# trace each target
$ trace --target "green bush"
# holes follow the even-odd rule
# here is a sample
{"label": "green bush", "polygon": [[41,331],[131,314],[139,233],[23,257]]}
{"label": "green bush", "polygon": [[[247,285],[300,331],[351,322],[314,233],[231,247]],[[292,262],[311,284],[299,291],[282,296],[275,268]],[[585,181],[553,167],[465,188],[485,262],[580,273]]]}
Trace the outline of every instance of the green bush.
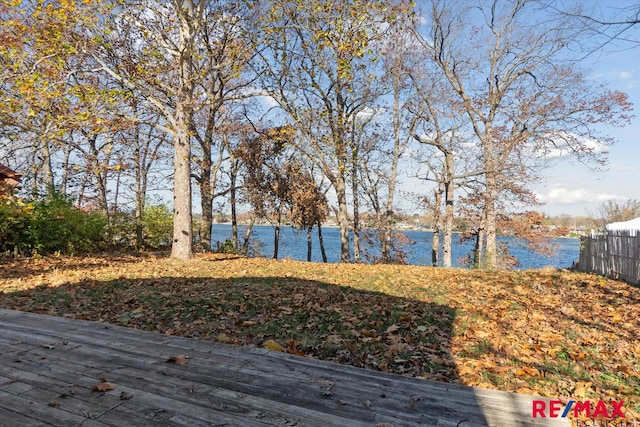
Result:
{"label": "green bush", "polygon": [[[58,253],[70,255],[92,252],[109,248],[131,249],[136,247],[136,224],[135,215],[131,212],[111,212],[109,227],[105,216],[99,213],[83,211],[74,207],[72,199],[56,194],[43,199],[28,202],[12,199],[0,199],[0,253],[12,252],[27,255]],[[144,247],[148,249],[164,248],[171,245],[173,225],[173,214],[165,204],[159,203],[147,205],[143,212],[143,225]]]}
{"label": "green bush", "polygon": [[236,249],[234,247],[233,241],[230,239],[226,239],[222,244],[220,241],[216,241],[215,246],[214,252],[218,253],[227,254],[234,254],[236,253]]}
{"label": "green bush", "polygon": [[110,212],[109,225],[107,235],[107,240],[110,246],[117,248],[136,248],[137,244],[136,239],[136,222],[134,213],[125,211]]}
{"label": "green bush", "polygon": [[94,251],[101,248],[104,243],[106,220],[103,216],[97,213],[85,212],[74,207],[72,201],[68,198],[57,193],[44,199],[25,203],[20,203],[9,200],[5,201],[0,209],[0,252],[12,251],[27,255],[52,253],[57,252],[70,255]]}
{"label": "green bush", "polygon": [[159,248],[166,247],[171,245],[173,229],[173,212],[164,204],[146,205],[143,214],[143,230],[145,245],[151,248]]}
{"label": "green bush", "polygon": [[11,251],[21,253],[31,253],[32,247],[32,243],[29,238],[29,232],[31,221],[31,211],[33,207],[24,205],[20,207],[11,199],[0,200],[0,252],[7,252]]}

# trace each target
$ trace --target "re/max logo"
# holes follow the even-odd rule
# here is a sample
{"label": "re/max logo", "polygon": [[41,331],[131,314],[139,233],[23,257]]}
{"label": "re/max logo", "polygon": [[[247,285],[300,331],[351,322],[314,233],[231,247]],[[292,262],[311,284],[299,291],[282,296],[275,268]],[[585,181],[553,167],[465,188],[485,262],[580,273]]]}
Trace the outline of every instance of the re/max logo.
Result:
{"label": "re/max logo", "polygon": [[591,418],[595,418],[599,417],[608,418],[625,418],[622,409],[623,401],[610,401],[612,409],[611,412],[604,401],[600,400],[593,404],[589,401],[578,401],[570,400],[564,408],[561,400],[552,400],[548,402],[540,400],[534,400],[532,403],[532,417],[535,418],[559,418],[557,417],[566,418],[573,410],[573,415],[576,419],[580,416]]}

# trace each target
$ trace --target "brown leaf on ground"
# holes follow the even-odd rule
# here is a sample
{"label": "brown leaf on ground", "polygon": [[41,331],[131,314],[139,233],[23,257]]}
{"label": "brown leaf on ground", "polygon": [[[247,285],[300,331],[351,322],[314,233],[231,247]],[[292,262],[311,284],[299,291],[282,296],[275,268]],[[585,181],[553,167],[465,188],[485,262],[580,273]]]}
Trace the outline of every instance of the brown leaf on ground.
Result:
{"label": "brown leaf on ground", "polygon": [[166,362],[175,364],[181,366],[186,365],[189,361],[189,356],[181,355],[171,355],[166,361]]}
{"label": "brown leaf on ground", "polygon": [[115,385],[109,382],[99,382],[101,383],[94,384],[91,389],[94,392],[104,392],[115,389]]}

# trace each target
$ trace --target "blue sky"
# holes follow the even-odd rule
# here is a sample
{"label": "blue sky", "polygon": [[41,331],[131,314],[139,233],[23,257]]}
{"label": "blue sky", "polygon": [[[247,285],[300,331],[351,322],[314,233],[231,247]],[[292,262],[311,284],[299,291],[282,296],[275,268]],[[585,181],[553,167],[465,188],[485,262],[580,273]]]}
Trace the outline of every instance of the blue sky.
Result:
{"label": "blue sky", "polygon": [[[620,202],[630,199],[640,200],[640,43],[628,43],[618,42],[609,44],[601,51],[593,54],[584,59],[583,65],[594,85],[604,82],[611,89],[616,89],[628,94],[630,101],[634,103],[634,117],[629,125],[623,128],[604,128],[603,131],[617,140],[609,149],[609,163],[603,171],[596,172],[579,163],[566,160],[561,161],[546,171],[546,179],[534,187],[544,204],[540,210],[551,215],[567,214],[581,216],[595,211],[599,204],[611,200]],[[636,2],[618,1],[597,1],[613,11]],[[636,25],[629,36],[638,39],[640,35],[640,26]]]}

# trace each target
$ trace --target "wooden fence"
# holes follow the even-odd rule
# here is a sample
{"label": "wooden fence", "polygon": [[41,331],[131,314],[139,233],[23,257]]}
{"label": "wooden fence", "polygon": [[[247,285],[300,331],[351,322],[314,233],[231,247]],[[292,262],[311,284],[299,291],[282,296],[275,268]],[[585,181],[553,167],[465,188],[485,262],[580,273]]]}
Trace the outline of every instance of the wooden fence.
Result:
{"label": "wooden fence", "polygon": [[622,280],[635,285],[640,285],[640,231],[609,231],[602,234],[581,237],[580,254],[577,269],[580,271],[594,273],[613,278]]}

